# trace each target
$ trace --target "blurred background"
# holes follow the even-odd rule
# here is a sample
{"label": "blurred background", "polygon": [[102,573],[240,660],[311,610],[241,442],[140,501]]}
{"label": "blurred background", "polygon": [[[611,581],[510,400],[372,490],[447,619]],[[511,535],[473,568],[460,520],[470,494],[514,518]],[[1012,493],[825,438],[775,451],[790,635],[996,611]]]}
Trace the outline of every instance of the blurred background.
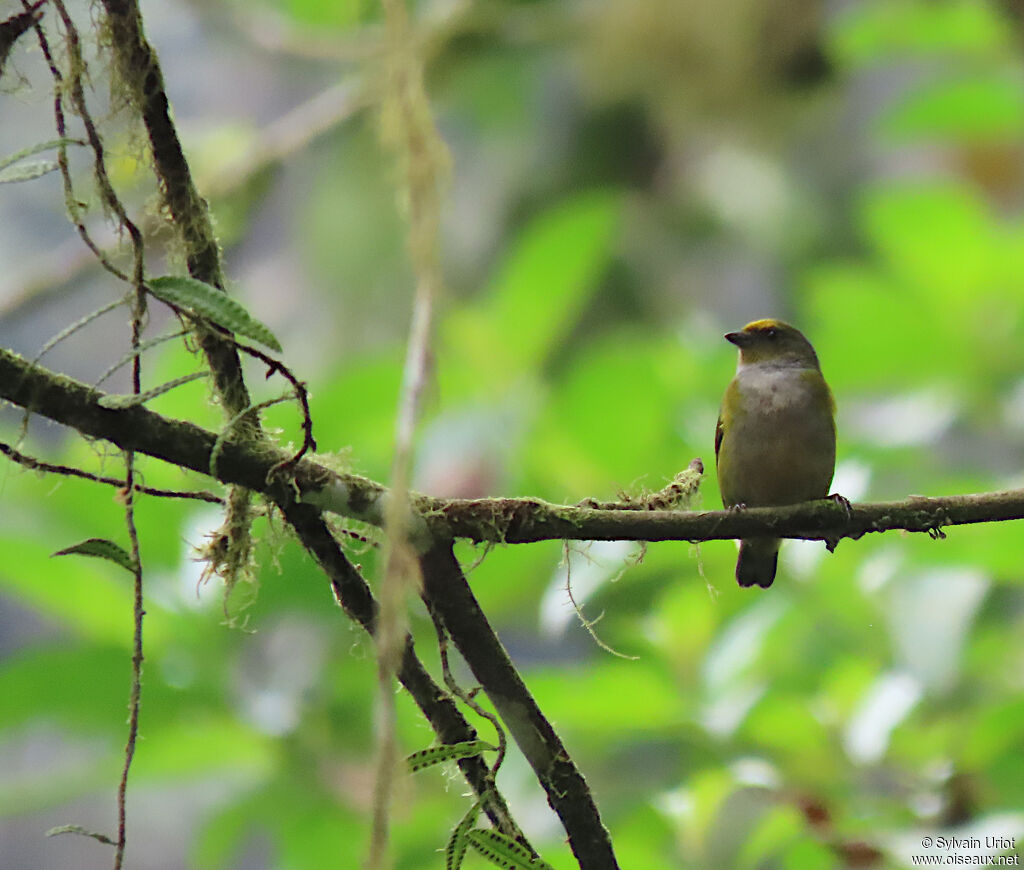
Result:
{"label": "blurred background", "polygon": [[[791,320],[814,342],[839,404],[839,460],[834,489],[855,501],[974,492],[1024,486],[1024,6],[1014,0],[603,0],[429,0],[410,4],[437,123],[451,153],[442,227],[446,295],[439,307],[434,372],[416,455],[416,489],[441,496],[530,495],[566,503],[659,489],[698,455],[708,470],[695,506],[719,508],[712,458],[717,405],[736,360],[721,334],[765,315]],[[1024,564],[1019,523],[951,528],[945,541],[888,532],[838,546],[788,542],[771,591],[735,587],[733,543],[563,546],[556,542],[460,552],[484,608],[592,787],[624,869],[910,867],[924,836],[1024,838]],[[309,384],[318,446],[344,467],[386,482],[413,284],[395,161],[380,136],[382,20],[370,0],[143,1],[187,153],[217,221],[232,293],[280,337],[289,366]],[[141,738],[130,780],[128,867],[245,870],[357,867],[366,850],[372,778],[374,663],[370,643],[337,611],[324,580],[275,520],[260,520],[257,584],[225,601],[216,581],[202,585],[194,550],[220,521],[215,507],[144,497],[138,509],[147,594]],[[127,541],[114,490],[4,465],[0,471],[0,867],[109,867],[110,848],[79,836],[43,837],[56,824],[113,833],[130,682],[131,594],[128,576],[107,562],[49,555],[88,536]],[[51,336],[124,292],[92,262],[64,215],[60,178],[0,186],[0,342],[33,358]],[[149,272],[182,271],[170,230],[160,221],[142,140],[92,33],[87,48],[92,106],[105,137],[113,178],[133,217],[147,225]],[[460,778],[434,769],[403,782],[393,821],[397,868],[441,868],[446,837],[468,806]],[[53,138],[51,80],[31,34],[9,56],[0,87],[0,155]],[[47,352],[43,364],[95,383],[128,347],[127,311],[119,307]],[[556,869],[576,866],[527,764],[513,752],[499,779],[526,831]],[[36,419],[21,447],[39,458],[121,475],[117,452]],[[196,381],[154,401],[153,409],[219,429],[221,416]],[[143,360],[148,386],[196,370],[201,362],[177,341],[158,345]],[[87,155],[73,152],[79,196],[97,238],[115,244],[89,185]],[[432,734],[404,694],[398,700],[403,751],[429,746]],[[143,459],[148,485],[205,489],[208,481]],[[281,404],[265,415],[284,443],[301,439],[296,408]],[[632,660],[606,653],[582,629],[565,593],[566,575],[603,642]],[[436,662],[433,628],[418,609],[410,615],[422,656]],[[353,558],[375,582],[377,551],[353,540]],[[249,381],[261,400],[285,391],[253,366]],[[21,438],[21,413],[0,415],[3,441]],[[178,328],[154,306],[149,336]],[[69,3],[84,36],[98,12]],[[103,388],[126,390],[123,368]],[[962,854],[1002,854],[998,844]]]}

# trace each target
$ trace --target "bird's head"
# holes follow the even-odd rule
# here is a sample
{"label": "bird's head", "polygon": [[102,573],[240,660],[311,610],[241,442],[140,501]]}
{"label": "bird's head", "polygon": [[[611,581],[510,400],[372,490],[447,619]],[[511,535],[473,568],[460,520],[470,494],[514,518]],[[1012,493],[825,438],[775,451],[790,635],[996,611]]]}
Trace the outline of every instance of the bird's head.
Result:
{"label": "bird's head", "polygon": [[812,345],[800,331],[788,323],[774,319],[761,319],[749,323],[740,331],[726,334],[725,338],[739,348],[741,365],[765,363],[781,365],[792,365],[818,367],[818,359]]}

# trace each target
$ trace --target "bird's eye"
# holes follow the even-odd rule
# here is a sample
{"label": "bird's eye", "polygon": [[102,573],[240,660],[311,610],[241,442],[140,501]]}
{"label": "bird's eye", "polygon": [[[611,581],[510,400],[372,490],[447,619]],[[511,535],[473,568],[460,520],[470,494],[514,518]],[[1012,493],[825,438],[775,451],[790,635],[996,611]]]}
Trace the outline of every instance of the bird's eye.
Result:
{"label": "bird's eye", "polygon": [[774,327],[769,327],[765,332],[766,337],[773,340],[778,337],[778,330]]}

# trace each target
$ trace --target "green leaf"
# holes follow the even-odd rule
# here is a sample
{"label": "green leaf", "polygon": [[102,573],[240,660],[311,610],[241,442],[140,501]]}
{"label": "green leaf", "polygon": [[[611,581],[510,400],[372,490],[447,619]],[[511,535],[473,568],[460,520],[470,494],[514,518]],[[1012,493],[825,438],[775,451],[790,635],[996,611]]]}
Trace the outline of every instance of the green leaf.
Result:
{"label": "green leaf", "polygon": [[[82,637],[125,649],[130,647],[132,638],[132,596],[130,585],[95,559],[53,560],[49,549],[22,535],[7,531],[0,538],[0,552],[8,555],[0,564],[0,590],[47,618],[69,627]],[[147,651],[154,652],[179,630],[170,623],[168,613],[158,602],[151,599],[147,603]]]}
{"label": "green leaf", "polygon": [[474,740],[451,744],[443,744],[435,746],[410,754],[405,760],[410,772],[416,772],[446,761],[455,760],[481,754],[485,751],[496,751],[496,747],[482,740]]}
{"label": "green leaf", "polygon": [[598,280],[611,258],[613,234],[620,210],[620,197],[614,190],[582,193],[537,216],[528,224],[507,255],[486,301],[480,306],[454,312],[445,322],[445,340],[450,360],[441,373],[456,383],[441,386],[446,395],[478,391],[482,382],[514,380],[517,376],[535,372],[549,357],[575,325],[586,302],[598,286]]}
{"label": "green leaf", "polygon": [[40,177],[58,169],[58,165],[55,161],[43,160],[24,163],[0,170],[0,184],[22,182]]}
{"label": "green leaf", "polygon": [[4,169],[24,158],[38,153],[65,145],[78,145],[82,146],[86,144],[84,141],[70,138],[51,140],[26,147],[20,151],[6,157],[0,159],[0,170]]}
{"label": "green leaf", "polygon": [[380,16],[378,4],[369,0],[348,0],[340,3],[335,0],[287,0],[285,7],[288,13],[295,22],[305,27],[327,32],[342,32]]}
{"label": "green leaf", "polygon": [[672,418],[679,396],[687,393],[689,384],[704,376],[692,351],[677,341],[667,341],[641,332],[622,329],[601,338],[576,354],[575,364],[567,368],[556,385],[537,430],[540,436],[525,457],[526,468],[549,468],[560,490],[571,492],[609,486],[609,481],[629,482],[644,474],[651,475],[643,484],[656,491],[679,467],[657,465],[654,457],[684,455],[687,449],[706,449],[714,429],[714,418],[702,434],[706,445],[679,445],[679,433],[674,431]]}
{"label": "green leaf", "polygon": [[965,184],[941,182],[910,182],[902,185],[885,184],[868,190],[862,197],[860,218],[866,235],[894,271],[915,284],[918,303],[930,303],[940,291],[945,298],[971,300],[999,276],[1001,253],[996,222],[979,193]]}
{"label": "green leaf", "polygon": [[833,50],[842,63],[853,65],[864,65],[886,57],[956,52],[961,55],[987,58],[1012,44],[1012,36],[1007,20],[999,16],[991,4],[965,0],[935,3],[930,0],[877,0],[850,5],[844,13],[838,16],[834,25]]}
{"label": "green leaf", "polygon": [[836,856],[830,847],[825,843],[818,842],[804,837],[793,843],[784,853],[782,866],[783,870],[833,870],[836,866]]}
{"label": "green leaf", "polygon": [[539,858],[535,858],[526,847],[498,831],[486,829],[474,829],[467,834],[469,844],[492,863],[507,870],[552,870],[551,865]]}
{"label": "green leaf", "polygon": [[539,364],[574,323],[585,301],[596,288],[598,278],[610,259],[612,234],[620,211],[620,199],[615,193],[603,191],[582,194],[559,204],[535,218],[528,226],[505,262],[495,285],[490,310],[493,321],[509,339],[511,353],[525,365]]}
{"label": "green leaf", "polygon": [[445,849],[446,863],[446,870],[460,870],[465,855],[469,845],[468,834],[473,827],[480,812],[480,801],[478,800],[470,808],[453,830]]}
{"label": "green leaf", "polygon": [[993,704],[977,712],[968,726],[963,752],[963,763],[977,769],[998,762],[1002,756],[1013,754],[1024,740],[1024,698],[1013,698]]}
{"label": "green leaf", "polygon": [[196,314],[234,332],[258,341],[278,352],[282,350],[281,345],[268,327],[251,316],[243,306],[224,292],[207,283],[186,276],[164,276],[148,280],[147,287],[158,298],[175,305],[189,309]]}
{"label": "green leaf", "polygon": [[[918,384],[931,378],[935,371],[935,361],[906,339],[920,324],[920,300],[895,281],[868,266],[851,263],[832,262],[809,272],[805,279],[812,296],[815,344],[822,361],[822,368],[833,390],[838,392],[855,388],[863,390],[880,389],[892,383],[892,372],[900,371],[904,386]],[[835,311],[843,311],[842,319],[834,315]],[[884,348],[886,353],[879,353],[877,348]]]}
{"label": "green leaf", "polygon": [[1020,135],[1024,127],[1024,91],[1016,75],[996,73],[976,75],[928,84],[907,96],[882,119],[882,129],[893,138],[900,141],[925,137],[945,140],[968,141],[983,141]]}
{"label": "green leaf", "polygon": [[798,841],[806,831],[806,823],[796,807],[782,805],[768,813],[760,820],[742,846],[737,857],[737,866],[743,868],[755,868],[767,865],[773,857],[786,850],[789,845]]}
{"label": "green leaf", "polygon": [[[530,685],[542,706],[551,711],[553,718],[563,721],[571,716],[576,732],[615,741],[625,730],[649,734],[678,728],[686,719],[685,705],[677,692],[672,692],[672,681],[667,675],[655,668],[642,668],[633,663],[607,658],[570,674],[552,668],[535,670]],[[638,719],[637,711],[644,711]]]}
{"label": "green leaf", "polygon": [[189,374],[173,379],[147,391],[136,394],[110,394],[102,396],[96,403],[101,407],[113,410],[121,410],[140,405],[181,385],[208,376],[209,372],[202,371]]}
{"label": "green leaf", "polygon": [[[0,728],[7,732],[33,720],[46,720],[77,731],[101,731],[122,727],[124,720],[123,712],[127,691],[128,652],[122,647],[101,646],[94,643],[80,644],[68,643],[64,648],[47,647],[23,650],[6,659],[0,670],[0,696],[6,699],[0,710]],[[126,622],[122,614],[117,614],[122,622]]]}
{"label": "green leaf", "polygon": [[126,551],[117,544],[106,539],[96,538],[90,538],[72,546],[55,552],[51,555],[58,556],[76,554],[105,559],[119,565],[129,572],[134,573],[136,567],[133,559]]}
{"label": "green leaf", "polygon": [[227,805],[209,814],[204,820],[201,829],[193,841],[191,852],[192,866],[207,868],[207,870],[221,870],[229,865],[230,861],[237,861],[237,853],[243,848],[247,832],[257,824],[254,820],[254,815],[259,806],[259,792]]}
{"label": "green leaf", "polygon": [[261,779],[272,770],[276,760],[273,741],[237,719],[213,713],[193,713],[177,722],[171,717],[160,722],[151,722],[146,732],[143,750],[136,754],[132,775],[140,781],[177,781],[193,776],[207,777],[217,775]]}
{"label": "green leaf", "polygon": [[688,834],[692,840],[705,840],[720,811],[735,788],[735,781],[731,772],[722,767],[711,767],[690,777],[685,790],[685,796],[690,808],[685,819]]}
{"label": "green leaf", "polygon": [[292,790],[278,791],[273,800],[264,804],[262,830],[274,838],[278,847],[278,858],[274,865],[284,868],[320,868],[325,866],[324,856],[331,856],[331,864],[336,867],[359,867],[364,847],[365,819],[354,810],[332,800],[331,796],[307,784],[308,796],[296,795]]}
{"label": "green leaf", "polygon": [[69,833],[83,836],[91,838],[105,844],[115,845],[115,841],[105,834],[90,831],[81,825],[73,824],[65,824],[48,829],[43,836],[47,837],[51,837]]}

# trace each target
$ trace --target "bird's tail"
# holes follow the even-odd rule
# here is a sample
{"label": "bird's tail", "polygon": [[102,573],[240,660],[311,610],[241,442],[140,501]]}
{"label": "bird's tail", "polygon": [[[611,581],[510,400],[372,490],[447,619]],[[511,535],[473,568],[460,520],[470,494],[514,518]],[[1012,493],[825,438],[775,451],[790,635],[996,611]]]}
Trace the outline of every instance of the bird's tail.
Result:
{"label": "bird's tail", "polygon": [[781,540],[770,538],[756,538],[741,541],[736,570],[736,579],[741,587],[759,586],[766,589],[771,586],[775,577]]}

